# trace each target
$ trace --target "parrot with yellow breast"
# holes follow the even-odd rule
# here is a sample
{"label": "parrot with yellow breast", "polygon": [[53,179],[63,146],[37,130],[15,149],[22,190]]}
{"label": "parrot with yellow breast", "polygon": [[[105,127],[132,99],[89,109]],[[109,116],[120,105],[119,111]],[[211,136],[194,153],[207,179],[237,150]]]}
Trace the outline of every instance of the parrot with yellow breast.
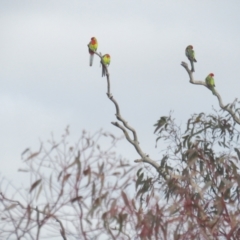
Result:
{"label": "parrot with yellow breast", "polygon": [[88,45],[90,57],[90,65],[91,67],[93,63],[94,53],[97,51],[98,45],[97,39],[94,37],[92,37],[91,40]]}
{"label": "parrot with yellow breast", "polygon": [[106,55],[103,55],[101,60],[102,68],[102,77],[106,75],[106,71],[105,67],[110,65],[111,58],[109,54],[104,54]]}
{"label": "parrot with yellow breast", "polygon": [[191,64],[191,70],[192,72],[196,71],[194,69],[194,63],[192,62],[197,62],[197,60],[195,58],[195,53],[193,49],[193,47],[194,46],[190,45],[188,46],[187,46],[185,50],[185,54],[189,60]]}
{"label": "parrot with yellow breast", "polygon": [[215,85],[214,78],[213,79],[214,74],[212,73],[211,73],[206,77],[205,81],[209,89],[212,91],[213,95],[215,95],[215,88],[214,90]]}

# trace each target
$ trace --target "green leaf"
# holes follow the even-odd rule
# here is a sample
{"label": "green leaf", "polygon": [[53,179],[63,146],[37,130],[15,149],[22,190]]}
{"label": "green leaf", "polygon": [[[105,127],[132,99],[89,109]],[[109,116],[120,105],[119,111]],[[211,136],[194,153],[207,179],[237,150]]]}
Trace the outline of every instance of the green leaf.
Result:
{"label": "green leaf", "polygon": [[138,177],[137,181],[136,182],[136,190],[141,183],[142,185],[142,180],[144,176],[144,173],[141,173]]}
{"label": "green leaf", "polygon": [[236,148],[234,148],[234,149],[238,156],[239,161],[240,159],[240,151]]}

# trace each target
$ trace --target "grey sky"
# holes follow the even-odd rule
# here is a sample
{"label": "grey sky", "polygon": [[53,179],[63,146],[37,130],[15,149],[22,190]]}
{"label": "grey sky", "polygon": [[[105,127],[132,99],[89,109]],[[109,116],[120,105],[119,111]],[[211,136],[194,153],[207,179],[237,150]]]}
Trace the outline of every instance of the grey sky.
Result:
{"label": "grey sky", "polygon": [[[180,65],[181,61],[187,61],[184,52],[187,45],[193,44],[197,60],[195,78],[202,81],[212,71],[215,75],[215,82],[225,104],[239,96],[240,60],[240,33],[239,29],[240,17],[239,13],[240,1],[211,0],[195,1],[121,1],[86,1],[82,0],[74,1],[49,0],[33,1],[10,1],[0,0],[0,115],[0,123],[1,129],[0,140],[1,152],[0,150],[1,173],[12,179],[18,168],[24,166],[19,156],[25,148],[38,149],[40,139],[46,142],[52,131],[58,140],[68,124],[73,141],[77,141],[83,128],[92,132],[102,128],[118,135],[122,135],[121,131],[110,124],[114,119],[115,109],[106,96],[106,80],[101,77],[101,69],[99,65],[99,59],[95,56],[93,68],[89,68],[89,59],[87,44],[92,36],[97,37],[99,44],[98,52],[111,54],[112,61],[109,70],[111,75],[112,93],[120,105],[123,117],[137,130],[142,149],[153,158],[159,159],[161,148],[155,149],[155,137],[153,133],[153,125],[160,116],[167,115],[170,110],[174,110],[174,117],[184,126],[189,114],[201,112],[211,112],[212,106],[219,109],[217,100],[206,88],[190,84],[186,71]],[[116,150],[131,161],[138,157],[133,148],[125,140]]]}

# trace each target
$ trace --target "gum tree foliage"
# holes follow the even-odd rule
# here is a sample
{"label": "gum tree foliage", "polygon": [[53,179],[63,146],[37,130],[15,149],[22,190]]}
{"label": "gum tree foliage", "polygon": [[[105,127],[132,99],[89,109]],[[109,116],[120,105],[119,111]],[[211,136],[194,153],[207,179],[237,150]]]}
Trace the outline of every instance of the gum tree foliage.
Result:
{"label": "gum tree foliage", "polygon": [[[48,237],[58,236],[62,239],[151,239],[240,239],[239,215],[239,186],[240,182],[239,165],[240,156],[239,137],[239,110],[236,99],[232,104],[224,105],[219,92],[215,91],[221,110],[217,111],[213,109],[213,114],[200,113],[194,114],[188,119],[185,128],[177,126],[172,114],[160,117],[155,126],[156,146],[167,145],[161,160],[153,160],[141,149],[136,131],[125,119],[121,114],[119,105],[111,92],[110,75],[107,67],[102,63],[106,71],[107,89],[107,96],[114,105],[116,120],[111,123],[122,131],[127,141],[134,147],[139,158],[134,161],[135,165],[128,163],[125,159],[117,158],[112,151],[119,139],[111,134],[100,131],[93,135],[84,132],[78,143],[74,147],[67,142],[68,129],[60,142],[50,141],[47,148],[43,143],[38,152],[28,152],[24,154],[27,167],[21,170],[30,175],[30,184],[27,190],[16,189],[15,194],[9,194],[8,190],[10,186],[6,184],[3,177],[1,183],[0,204],[1,210],[0,239],[41,239],[41,234],[47,233]],[[200,85],[208,88],[204,81],[194,80],[193,74],[186,63],[181,62],[190,79],[190,83]],[[110,138],[109,149],[101,149],[98,143],[104,137]],[[96,56],[102,57],[100,53],[95,52]]]}
{"label": "gum tree foliage", "polygon": [[[124,231],[110,229],[113,224],[116,229],[121,229],[122,223],[126,216],[124,212],[124,202],[125,192],[133,176],[133,171],[134,167],[129,164],[127,160],[116,156],[114,149],[120,139],[107,132],[99,131],[92,135],[84,131],[79,141],[75,144],[69,143],[69,129],[67,128],[60,141],[56,142],[53,138],[46,143],[41,145],[39,150],[32,152],[28,149],[24,151],[23,158],[25,167],[18,170],[29,178],[30,182],[28,187],[18,189],[13,187],[9,182],[2,178],[0,184],[0,220],[0,239],[97,239],[106,236],[123,235]],[[104,142],[107,148],[102,148],[99,144]]]}

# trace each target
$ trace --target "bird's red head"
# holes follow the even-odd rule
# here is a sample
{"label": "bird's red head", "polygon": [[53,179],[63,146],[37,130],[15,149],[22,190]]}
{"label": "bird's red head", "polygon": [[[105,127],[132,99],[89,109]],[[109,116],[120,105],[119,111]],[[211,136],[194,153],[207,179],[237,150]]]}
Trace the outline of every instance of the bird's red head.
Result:
{"label": "bird's red head", "polygon": [[189,49],[193,49],[193,46],[192,45],[188,45],[186,48],[186,50]]}
{"label": "bird's red head", "polygon": [[92,37],[91,40],[92,44],[95,44],[97,41],[95,37]]}
{"label": "bird's red head", "polygon": [[107,56],[105,57],[110,58],[110,55],[108,54],[105,55]]}
{"label": "bird's red head", "polygon": [[212,73],[208,74],[212,77],[215,75]]}

